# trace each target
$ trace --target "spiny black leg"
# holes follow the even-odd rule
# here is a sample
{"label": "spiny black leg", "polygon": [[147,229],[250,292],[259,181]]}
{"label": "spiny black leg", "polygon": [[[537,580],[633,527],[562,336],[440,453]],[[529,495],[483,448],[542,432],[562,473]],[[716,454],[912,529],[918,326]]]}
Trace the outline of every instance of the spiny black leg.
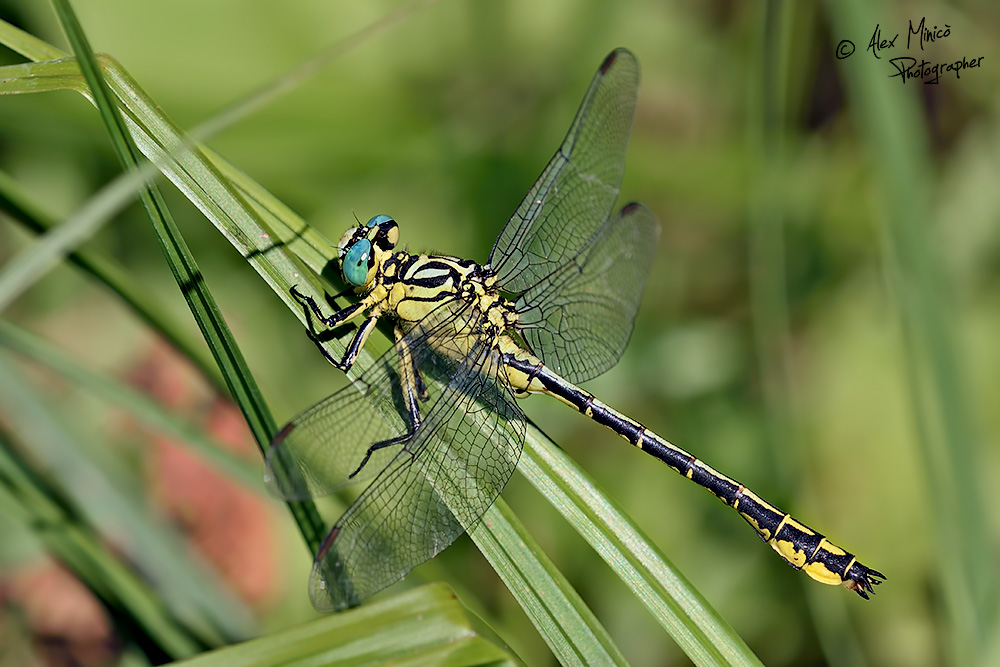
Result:
{"label": "spiny black leg", "polygon": [[307,330],[307,334],[320,350],[323,355],[332,365],[345,372],[351,368],[360,351],[377,322],[377,318],[373,317],[365,321],[354,334],[342,358],[338,360],[330,355],[324,344],[337,338],[332,329],[321,332],[315,332],[310,326]]}
{"label": "spiny black leg", "polygon": [[[369,318],[355,333],[342,359],[333,358],[323,344],[337,338],[334,331],[338,326],[353,318],[364,309],[364,304],[360,302],[351,305],[339,310],[328,318],[324,317],[317,303],[313,298],[298,291],[297,286],[293,286],[290,291],[294,298],[302,305],[307,325],[307,334],[320,350],[323,355],[332,365],[345,372],[350,369],[375,325],[377,321],[376,317]],[[325,324],[327,328],[323,331],[317,331],[313,318],[315,317]]]}
{"label": "spiny black leg", "polygon": [[312,319],[313,315],[320,320],[326,320],[314,299],[310,296],[298,291],[297,285],[293,285],[290,289],[291,295],[302,305],[311,330],[312,328]]}
{"label": "spiny black leg", "polygon": [[344,318],[338,317],[343,309],[338,308],[334,300],[346,295],[354,289],[349,289],[336,295],[331,296],[324,291],[324,297],[334,310],[334,315],[328,317],[324,316],[322,311],[313,297],[299,292],[296,285],[291,287],[290,292],[295,299],[302,305],[312,328],[312,316],[332,328],[341,322]]}

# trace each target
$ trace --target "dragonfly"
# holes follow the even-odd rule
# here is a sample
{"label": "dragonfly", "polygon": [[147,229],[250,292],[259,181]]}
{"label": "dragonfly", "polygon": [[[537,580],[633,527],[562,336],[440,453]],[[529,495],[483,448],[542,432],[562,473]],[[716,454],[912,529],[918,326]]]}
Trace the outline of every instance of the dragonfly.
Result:
{"label": "dragonfly", "polygon": [[[593,79],[562,144],[500,233],[485,265],[452,256],[415,254],[398,249],[399,223],[383,214],[348,229],[338,244],[338,257],[348,290],[325,300],[334,309],[337,297],[355,295],[355,302],[326,315],[316,299],[292,287],[292,294],[303,307],[310,336],[333,366],[349,371],[381,318],[394,320],[394,345],[352,383],[294,418],[275,437],[266,460],[266,482],[280,497],[291,500],[317,498],[355,484],[368,484],[330,530],[314,558],[309,587],[312,602],[320,611],[351,607],[392,584],[454,542],[480,519],[512,476],[523,447],[526,417],[515,399],[542,393],[563,401],[710,492],[732,508],[790,565],[822,583],[843,585],[866,600],[885,576],[763,498],[577,386],[615,366],[629,341],[659,235],[659,222],[645,206],[632,202],[615,212],[638,95],[639,66],[632,52],[620,48],[607,56]],[[342,356],[336,357],[323,346],[341,326],[361,320]]]}

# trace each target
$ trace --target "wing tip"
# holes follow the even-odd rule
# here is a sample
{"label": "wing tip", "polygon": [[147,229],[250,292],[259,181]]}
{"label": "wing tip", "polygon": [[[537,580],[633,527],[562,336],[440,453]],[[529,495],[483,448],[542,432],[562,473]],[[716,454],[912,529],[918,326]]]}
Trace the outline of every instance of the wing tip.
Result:
{"label": "wing tip", "polygon": [[602,63],[599,69],[600,74],[605,74],[619,58],[626,57],[636,61],[635,55],[628,49],[623,47],[618,47],[608,54]]}
{"label": "wing tip", "polygon": [[600,74],[606,74],[620,54],[621,49],[616,49],[607,55],[599,69]]}
{"label": "wing tip", "polygon": [[622,46],[619,47],[607,55],[604,59],[598,72],[601,74],[607,74],[612,65],[621,58],[632,60],[634,62],[638,62],[638,58],[636,58],[634,53]]}

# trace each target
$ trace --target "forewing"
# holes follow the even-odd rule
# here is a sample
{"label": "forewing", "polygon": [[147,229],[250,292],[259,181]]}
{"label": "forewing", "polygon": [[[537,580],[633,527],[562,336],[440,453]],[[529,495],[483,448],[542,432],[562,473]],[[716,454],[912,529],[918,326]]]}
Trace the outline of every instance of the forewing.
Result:
{"label": "forewing", "polygon": [[520,295],[515,304],[519,316],[518,329],[530,348],[548,366],[571,382],[578,383],[596,377],[616,364],[628,343],[655,252],[659,233],[659,224],[651,212],[640,204],[632,203],[608,220],[582,251]]}
{"label": "forewing", "polygon": [[352,606],[401,579],[415,567],[439,553],[477,521],[498,496],[516,466],[524,440],[524,419],[509,390],[498,378],[501,365],[489,342],[473,337],[463,343],[461,332],[455,340],[424,339],[427,345],[444,344],[445,351],[422,355],[419,367],[433,402],[415,435],[336,523],[316,558],[309,588],[314,605],[323,611]]}
{"label": "forewing", "polygon": [[498,284],[509,292],[520,293],[562,265],[582,248],[609,216],[618,195],[623,174],[626,149],[634,116],[639,78],[638,64],[633,53],[619,48],[607,57],[590,85],[564,141],[502,231],[491,253],[489,263],[499,276]]}

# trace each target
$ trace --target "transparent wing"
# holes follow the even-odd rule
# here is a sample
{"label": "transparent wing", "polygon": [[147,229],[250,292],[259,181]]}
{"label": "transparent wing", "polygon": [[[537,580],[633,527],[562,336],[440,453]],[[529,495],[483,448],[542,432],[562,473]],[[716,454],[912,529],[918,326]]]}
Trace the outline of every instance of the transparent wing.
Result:
{"label": "transparent wing", "polygon": [[632,203],[608,220],[581,252],[521,294],[514,305],[519,314],[518,330],[534,353],[549,367],[571,382],[580,383],[601,374],[616,364],[628,343],[652,262],[659,234],[659,224],[651,212],[640,204]]}
{"label": "transparent wing", "polygon": [[[484,513],[509,479],[519,458],[524,436],[524,418],[507,387],[498,381],[500,362],[489,341],[480,336],[481,314],[454,302],[435,310],[402,339],[426,388],[426,395],[418,401],[420,426],[409,433],[408,422],[397,398],[390,411],[398,415],[374,427],[353,427],[347,421],[340,430],[332,419],[350,416],[350,408],[366,409],[363,401],[342,391],[302,416],[303,423],[277,446],[296,453],[274,458],[275,474],[293,478],[284,489],[309,494],[334,487],[354,470],[377,438],[403,438],[394,446],[376,450],[361,472],[374,471],[375,479],[332,528],[315,560],[309,589],[314,605],[323,611],[352,606],[404,577],[410,570],[446,548]],[[397,391],[382,385],[399,383],[399,355],[389,352],[361,378],[369,383],[357,396],[384,395]],[[325,436],[325,444],[352,458],[348,463],[330,460],[330,454],[314,454],[316,447],[291,439],[297,430],[321,436],[331,428],[335,434]],[[305,468],[303,456],[310,453],[308,460],[331,463],[337,472],[316,474]],[[378,424],[377,414],[368,408],[366,423]],[[305,419],[310,413],[323,415],[322,424],[311,426],[316,417]],[[366,439],[361,443],[343,441],[360,435]]]}
{"label": "transparent wing", "polygon": [[[410,430],[410,419],[403,393],[400,369],[400,356],[395,346],[381,356],[370,368],[350,385],[298,415],[281,430],[271,445],[265,461],[265,482],[274,494],[286,500],[301,500],[325,496],[345,487],[368,480],[389,465],[396,452],[391,448],[376,449],[362,468],[358,468],[373,444],[403,438]],[[425,350],[424,340],[439,334],[431,329],[421,329],[413,338],[413,345]]]}
{"label": "transparent wing", "polygon": [[438,554],[476,522],[499,495],[516,466],[524,440],[524,419],[508,390],[497,383],[495,357],[491,352],[485,358],[495,360],[455,379],[406,450],[399,452],[388,468],[382,472],[335,525],[315,560],[309,591],[316,608],[333,610],[353,605],[401,579],[416,566]]}
{"label": "transparent wing", "polygon": [[489,264],[497,272],[499,285],[509,292],[520,293],[576,255],[608,217],[618,195],[623,174],[626,149],[635,110],[639,77],[638,63],[631,52],[618,48],[607,57],[592,81],[563,143],[503,229],[491,252]]}
{"label": "transparent wing", "polygon": [[[357,469],[371,445],[403,436],[409,429],[396,395],[400,394],[396,370],[396,352],[391,350],[378,360],[374,366],[352,385],[336,393],[298,416],[282,429],[269,450],[265,464],[265,481],[272,493],[285,500],[302,500],[324,496],[350,485],[369,479],[389,464],[392,454],[388,449],[376,451],[365,465],[353,478],[348,477]],[[392,400],[397,409],[383,410],[385,400]]]}

